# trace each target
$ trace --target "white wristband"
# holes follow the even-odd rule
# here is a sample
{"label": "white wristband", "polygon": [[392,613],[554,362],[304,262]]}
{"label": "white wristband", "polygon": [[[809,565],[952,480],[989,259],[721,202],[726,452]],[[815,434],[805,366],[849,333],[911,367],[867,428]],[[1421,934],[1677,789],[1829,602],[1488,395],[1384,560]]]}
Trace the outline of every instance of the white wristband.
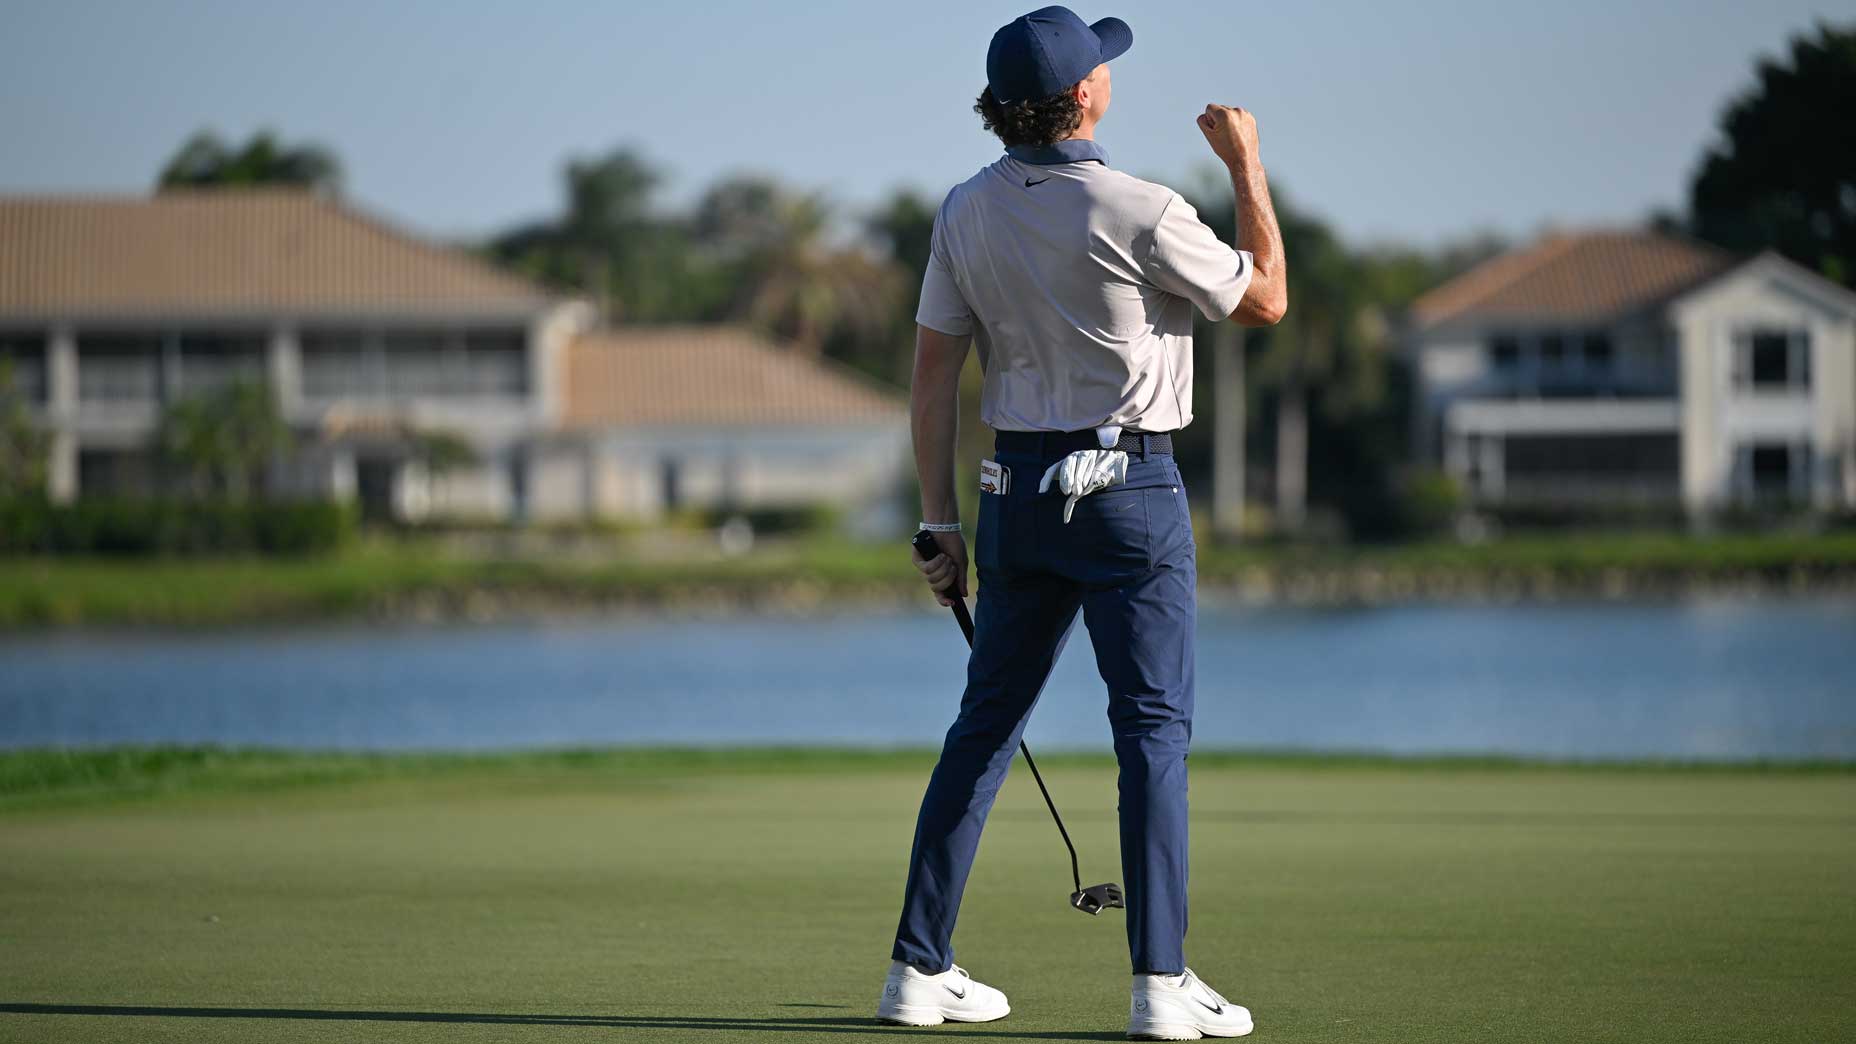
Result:
{"label": "white wristband", "polygon": [[919,529],[930,532],[960,532],[962,528],[961,523],[957,522],[949,523],[932,523],[924,521],[919,524]]}

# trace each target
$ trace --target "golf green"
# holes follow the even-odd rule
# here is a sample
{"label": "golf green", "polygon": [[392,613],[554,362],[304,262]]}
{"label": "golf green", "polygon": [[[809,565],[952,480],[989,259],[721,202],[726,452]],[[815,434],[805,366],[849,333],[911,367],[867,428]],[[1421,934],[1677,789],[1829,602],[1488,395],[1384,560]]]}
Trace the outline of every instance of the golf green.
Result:
{"label": "golf green", "polygon": [[[574,770],[510,767],[300,786],[212,789],[115,800],[17,804],[0,811],[0,1041],[873,1041],[938,1035],[1037,1040],[1119,1040],[1128,1010],[1122,913],[1089,918],[1067,908],[1068,863],[1027,772],[1017,766],[992,818],[956,936],[959,962],[1009,994],[1015,1012],[1001,1023],[920,1030],[877,1026],[870,1017],[885,970],[925,758],[905,755],[776,765],[720,758]],[[1257,1039],[1289,1042],[1834,1041],[1856,1037],[1856,776],[1848,774],[1318,764],[1206,758],[1194,766],[1191,963],[1204,978],[1255,1013]],[[1046,773],[1082,853],[1086,882],[1118,878],[1112,764],[1054,757]]]}

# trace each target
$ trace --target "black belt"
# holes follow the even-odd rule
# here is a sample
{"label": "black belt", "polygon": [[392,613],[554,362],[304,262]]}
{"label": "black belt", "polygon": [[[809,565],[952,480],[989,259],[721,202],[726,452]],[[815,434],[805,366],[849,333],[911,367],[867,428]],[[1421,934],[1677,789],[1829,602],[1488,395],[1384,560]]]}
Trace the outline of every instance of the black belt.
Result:
{"label": "black belt", "polygon": [[[1062,456],[1080,450],[1102,448],[1094,430],[1067,432],[1010,431],[996,431],[995,448],[996,453],[1025,453],[1048,457]],[[1170,455],[1174,452],[1171,433],[1147,433],[1123,431],[1113,448],[1135,455]]]}

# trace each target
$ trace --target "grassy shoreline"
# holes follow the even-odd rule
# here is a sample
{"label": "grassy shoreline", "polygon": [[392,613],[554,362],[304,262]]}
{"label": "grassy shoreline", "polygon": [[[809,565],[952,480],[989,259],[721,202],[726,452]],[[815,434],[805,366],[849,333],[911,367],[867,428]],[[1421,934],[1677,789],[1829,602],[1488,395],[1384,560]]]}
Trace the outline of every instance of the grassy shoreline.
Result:
{"label": "grassy shoreline", "polygon": [[[227,557],[150,559],[0,558],[0,629],[94,626],[204,627],[238,623],[351,618],[468,619],[633,607],[764,608],[810,611],[836,604],[913,604],[923,594],[900,547],[815,538],[771,545],[738,559],[711,555],[651,556],[615,543],[611,553],[573,558],[512,558],[448,554],[429,544],[374,541],[328,556],[297,558]],[[1200,552],[1201,587],[1209,595],[1267,602],[1354,604],[1432,600],[1675,597],[1722,591],[1783,594],[1856,591],[1856,530],[1817,534],[1693,537],[1675,534],[1574,534],[1510,539],[1478,546],[1438,543],[1382,547],[1332,548],[1204,545]]]}
{"label": "grassy shoreline", "polygon": [[[704,775],[805,775],[882,772],[925,773],[936,757],[932,749],[874,749],[795,747],[701,748],[600,747],[483,752],[350,752],[204,746],[155,746],[82,749],[40,748],[0,751],[0,809],[146,799],[193,794],[256,793],[370,782],[521,779],[642,779]],[[1680,775],[1856,775],[1856,761],[1804,760],[1561,759],[1481,754],[1406,755],[1351,751],[1213,749],[1193,752],[1193,765],[1207,769],[1445,773],[1455,772]],[[1108,753],[1051,751],[1039,759],[1048,766],[1111,770],[1115,759]]]}

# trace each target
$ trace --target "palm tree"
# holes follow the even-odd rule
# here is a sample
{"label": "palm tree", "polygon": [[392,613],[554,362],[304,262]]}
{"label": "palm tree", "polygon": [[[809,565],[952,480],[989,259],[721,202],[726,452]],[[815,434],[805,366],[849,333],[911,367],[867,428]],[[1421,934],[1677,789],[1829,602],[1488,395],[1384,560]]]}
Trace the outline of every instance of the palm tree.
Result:
{"label": "palm tree", "polygon": [[535,278],[593,296],[610,321],[742,322],[767,330],[810,354],[829,354],[886,377],[897,340],[897,316],[909,305],[911,280],[898,263],[858,244],[833,240],[831,209],[820,195],[794,191],[765,176],[734,176],[712,185],[686,214],[663,214],[652,204],[662,173],[633,149],[624,146],[599,157],[570,163],[566,171],[566,209],[560,217],[511,230],[489,244],[490,256]]}
{"label": "palm tree", "polygon": [[858,348],[880,342],[887,348],[894,334],[894,318],[904,294],[904,279],[897,266],[852,244],[831,244],[826,237],[831,225],[831,210],[820,195],[793,193],[769,178],[748,176],[727,179],[712,187],[698,203],[690,228],[700,250],[731,274],[736,290],[723,317],[756,325],[786,339],[806,353],[856,354]]}
{"label": "palm tree", "polygon": [[1265,354],[1258,368],[1260,377],[1276,386],[1277,398],[1276,512],[1278,525],[1288,532],[1300,531],[1306,515],[1308,467],[1308,392],[1310,383],[1326,384],[1340,367],[1342,353],[1361,347],[1353,335],[1358,318],[1357,274],[1347,253],[1325,224],[1285,207],[1279,210],[1285,253],[1290,260],[1293,307],[1282,323],[1267,334]]}
{"label": "palm tree", "polygon": [[599,157],[571,161],[564,172],[566,208],[559,217],[516,228],[496,237],[487,248],[492,258],[543,282],[587,295],[598,305],[603,320],[641,322],[716,319],[725,307],[728,291],[714,265],[706,265],[697,257],[686,222],[658,214],[653,200],[663,175],[633,147],[619,147]]}
{"label": "palm tree", "polygon": [[[1388,334],[1368,263],[1355,256],[1321,220],[1295,207],[1278,189],[1273,195],[1289,266],[1290,308],[1282,322],[1273,328],[1253,332],[1243,340],[1257,347],[1246,366],[1257,393],[1275,405],[1275,523],[1280,530],[1293,533],[1304,527],[1309,493],[1310,423],[1311,402],[1330,425],[1351,425],[1381,406],[1385,395],[1385,344]],[[1228,191],[1220,181],[1208,180],[1202,191],[1220,202],[1200,209],[1204,219],[1228,241],[1234,232],[1235,217]],[[1214,414],[1227,407],[1220,401],[1211,407]]]}

